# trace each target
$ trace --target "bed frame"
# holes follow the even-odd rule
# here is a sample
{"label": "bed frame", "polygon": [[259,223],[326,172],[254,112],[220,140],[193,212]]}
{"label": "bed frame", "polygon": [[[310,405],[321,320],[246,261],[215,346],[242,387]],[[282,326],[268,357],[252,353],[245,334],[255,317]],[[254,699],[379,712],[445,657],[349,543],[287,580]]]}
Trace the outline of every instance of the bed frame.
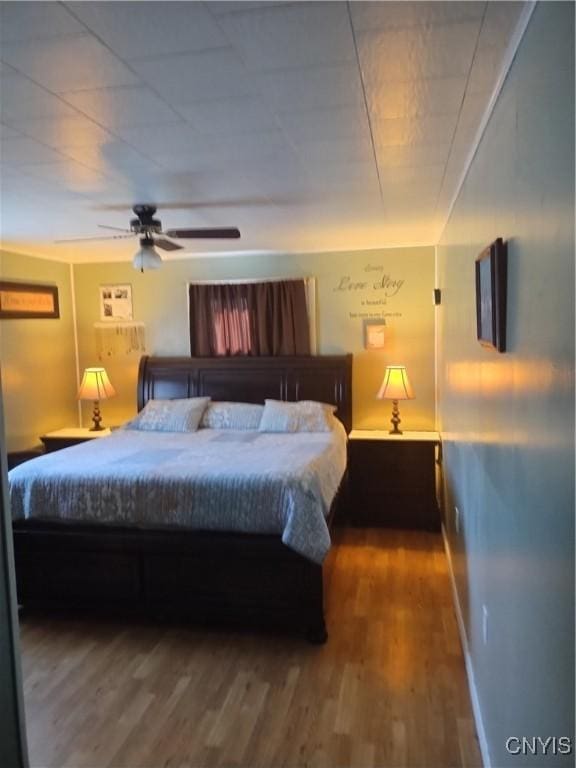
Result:
{"label": "bed frame", "polygon": [[[322,567],[284,546],[279,536],[205,531],[153,530],[25,521],[13,524],[19,602],[25,606],[55,604],[94,609],[163,613],[196,620],[242,621],[252,626],[263,621],[267,624],[277,621],[304,629],[312,642],[323,643],[327,638],[324,616]],[[349,433],[351,428],[352,406],[351,393],[352,355],[345,356],[249,358],[142,357],[139,369],[137,396],[139,410],[150,400],[209,395],[215,400],[262,403],[267,398],[289,401],[308,399],[337,404],[337,415]],[[334,519],[340,491],[330,512],[329,523]]]}

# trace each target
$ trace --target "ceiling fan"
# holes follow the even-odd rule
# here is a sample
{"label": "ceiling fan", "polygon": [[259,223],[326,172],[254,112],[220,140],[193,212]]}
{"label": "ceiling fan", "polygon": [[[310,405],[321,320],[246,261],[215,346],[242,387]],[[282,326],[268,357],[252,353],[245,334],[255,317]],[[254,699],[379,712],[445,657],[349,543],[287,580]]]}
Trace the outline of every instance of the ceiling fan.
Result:
{"label": "ceiling fan", "polygon": [[132,209],[136,217],[130,220],[130,229],[126,229],[103,225],[98,225],[104,229],[116,230],[125,234],[97,237],[58,240],[55,242],[73,242],[115,239],[125,239],[140,236],[140,248],[133,257],[133,265],[135,269],[157,269],[162,265],[162,259],[155,247],[170,251],[182,249],[181,245],[175,243],[170,239],[240,239],[240,231],[236,228],[207,228],[173,229],[163,231],[161,220],[153,218],[157,209],[155,205],[145,204],[136,204]]}

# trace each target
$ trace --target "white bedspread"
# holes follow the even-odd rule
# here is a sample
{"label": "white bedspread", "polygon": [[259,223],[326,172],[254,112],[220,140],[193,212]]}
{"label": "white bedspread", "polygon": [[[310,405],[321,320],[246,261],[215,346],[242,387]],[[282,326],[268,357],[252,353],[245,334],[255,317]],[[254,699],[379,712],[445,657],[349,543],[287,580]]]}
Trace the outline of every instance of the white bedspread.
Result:
{"label": "white bedspread", "polygon": [[346,433],[339,423],[333,432],[281,434],[203,429],[193,433],[142,432],[122,429],[108,437],[51,453],[20,465],[9,473],[12,518],[106,524],[152,528],[177,527],[192,529],[269,533],[280,533],[285,544],[315,562],[322,562],[331,544],[325,519],[346,467]]}

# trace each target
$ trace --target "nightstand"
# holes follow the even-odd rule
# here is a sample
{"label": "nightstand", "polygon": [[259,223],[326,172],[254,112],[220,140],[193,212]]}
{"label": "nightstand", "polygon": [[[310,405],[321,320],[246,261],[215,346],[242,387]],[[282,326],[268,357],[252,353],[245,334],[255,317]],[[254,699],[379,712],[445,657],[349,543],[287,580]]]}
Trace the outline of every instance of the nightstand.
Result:
{"label": "nightstand", "polygon": [[44,451],[43,447],[39,446],[25,450],[7,452],[7,463],[8,471],[23,463],[43,455]]}
{"label": "nightstand", "polygon": [[440,530],[440,517],[436,497],[436,452],[440,441],[438,432],[405,432],[400,435],[391,435],[388,431],[370,430],[353,430],[349,436],[350,518],[354,525],[370,527],[375,526]]}
{"label": "nightstand", "polygon": [[45,446],[46,453],[55,451],[72,446],[94,439],[102,438],[111,435],[110,428],[99,431],[91,431],[87,428],[65,428],[45,434],[39,438]]}

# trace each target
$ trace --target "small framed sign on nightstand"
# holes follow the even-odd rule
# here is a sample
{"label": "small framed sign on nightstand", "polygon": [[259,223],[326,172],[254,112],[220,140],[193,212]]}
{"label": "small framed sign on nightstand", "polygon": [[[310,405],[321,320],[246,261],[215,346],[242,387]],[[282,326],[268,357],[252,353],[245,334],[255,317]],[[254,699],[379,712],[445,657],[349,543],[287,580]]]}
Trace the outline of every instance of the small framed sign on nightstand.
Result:
{"label": "small framed sign on nightstand", "polygon": [[418,528],[432,530],[440,530],[440,518],[436,494],[436,448],[440,441],[438,432],[407,432],[395,434],[379,430],[353,430],[349,437],[350,516],[354,525],[372,527]]}

